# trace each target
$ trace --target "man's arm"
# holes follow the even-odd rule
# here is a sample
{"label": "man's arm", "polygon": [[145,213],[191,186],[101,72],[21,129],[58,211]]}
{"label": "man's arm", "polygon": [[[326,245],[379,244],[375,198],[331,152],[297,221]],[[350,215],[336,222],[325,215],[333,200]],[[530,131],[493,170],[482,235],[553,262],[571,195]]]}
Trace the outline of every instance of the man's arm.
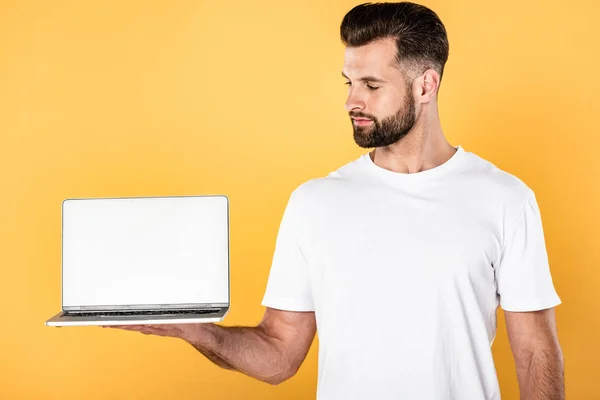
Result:
{"label": "man's arm", "polygon": [[508,336],[515,362],[521,395],[521,400],[563,400],[565,396],[564,385],[563,356],[557,337],[554,308],[532,312],[511,312],[505,311],[505,316]]}
{"label": "man's arm", "polygon": [[316,324],[314,312],[295,312],[278,310],[267,308],[263,318],[257,327],[225,327],[213,324],[178,324],[117,326],[121,329],[137,331],[147,334],[180,338],[186,341],[213,362],[223,368],[235,370],[270,384],[278,384],[294,376],[308,353],[316,332]]}

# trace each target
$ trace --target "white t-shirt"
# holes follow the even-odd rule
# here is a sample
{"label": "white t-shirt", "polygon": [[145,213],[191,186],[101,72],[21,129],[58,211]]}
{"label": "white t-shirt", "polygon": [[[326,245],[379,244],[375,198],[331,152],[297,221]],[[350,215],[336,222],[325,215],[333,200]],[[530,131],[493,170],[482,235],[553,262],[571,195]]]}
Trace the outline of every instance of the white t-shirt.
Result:
{"label": "white t-shirt", "polygon": [[533,191],[520,180],[458,145],[457,151],[447,162],[435,168],[412,174],[396,173],[379,167],[365,154],[325,177],[311,180],[298,187],[291,195],[280,226],[263,305],[277,309],[315,312],[319,342],[318,400],[412,399],[423,400],[458,400],[501,399],[491,348],[496,332],[496,311],[499,306],[508,311],[529,311],[549,308],[560,304],[550,273],[540,212]]}

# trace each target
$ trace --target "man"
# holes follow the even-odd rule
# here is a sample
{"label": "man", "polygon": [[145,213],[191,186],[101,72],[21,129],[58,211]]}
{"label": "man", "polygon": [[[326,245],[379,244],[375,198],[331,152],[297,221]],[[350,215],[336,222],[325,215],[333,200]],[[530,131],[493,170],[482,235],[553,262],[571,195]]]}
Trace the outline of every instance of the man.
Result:
{"label": "man", "polygon": [[349,86],[346,108],[352,120],[355,141],[361,147],[375,149],[324,177],[306,182],[292,193],[281,224],[263,304],[267,308],[262,322],[257,327],[224,327],[212,324],[121,327],[146,333],[183,338],[220,367],[236,370],[274,385],[292,377],[303,363],[318,327],[320,345],[317,399],[355,399],[501,399],[491,348],[496,332],[496,307],[503,307],[523,399],[564,399],[562,356],[556,333],[553,308],[560,303],[550,275],[540,214],[533,191],[520,180],[461,147],[452,147],[444,138],[437,111],[437,96],[449,50],[445,27],[433,11],[410,2],[358,5],[344,17],[340,32],[346,48],[343,72]]}

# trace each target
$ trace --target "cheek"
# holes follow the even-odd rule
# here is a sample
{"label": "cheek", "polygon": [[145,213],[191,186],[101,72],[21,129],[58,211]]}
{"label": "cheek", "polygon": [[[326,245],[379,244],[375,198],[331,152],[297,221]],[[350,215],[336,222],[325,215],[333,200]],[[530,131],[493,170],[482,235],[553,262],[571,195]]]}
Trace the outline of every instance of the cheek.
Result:
{"label": "cheek", "polygon": [[396,114],[399,108],[403,107],[403,103],[399,97],[394,95],[385,94],[381,93],[383,94],[372,96],[372,109],[375,114],[382,118]]}

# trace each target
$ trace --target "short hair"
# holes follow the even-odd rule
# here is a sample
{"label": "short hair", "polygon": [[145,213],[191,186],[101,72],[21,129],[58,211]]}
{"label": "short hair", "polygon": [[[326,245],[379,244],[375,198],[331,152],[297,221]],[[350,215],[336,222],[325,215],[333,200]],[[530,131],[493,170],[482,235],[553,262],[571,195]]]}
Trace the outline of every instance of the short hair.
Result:
{"label": "short hair", "polygon": [[430,68],[436,70],[440,75],[441,80],[449,53],[449,44],[445,27],[436,13],[427,7],[409,2],[387,3],[366,3],[356,6],[345,15],[341,24],[340,30],[342,42],[347,46],[356,47],[368,44],[375,41],[387,38],[394,38],[396,42],[397,52],[395,59],[399,67],[405,67],[407,75],[415,74],[411,77],[405,76],[409,81]]}

